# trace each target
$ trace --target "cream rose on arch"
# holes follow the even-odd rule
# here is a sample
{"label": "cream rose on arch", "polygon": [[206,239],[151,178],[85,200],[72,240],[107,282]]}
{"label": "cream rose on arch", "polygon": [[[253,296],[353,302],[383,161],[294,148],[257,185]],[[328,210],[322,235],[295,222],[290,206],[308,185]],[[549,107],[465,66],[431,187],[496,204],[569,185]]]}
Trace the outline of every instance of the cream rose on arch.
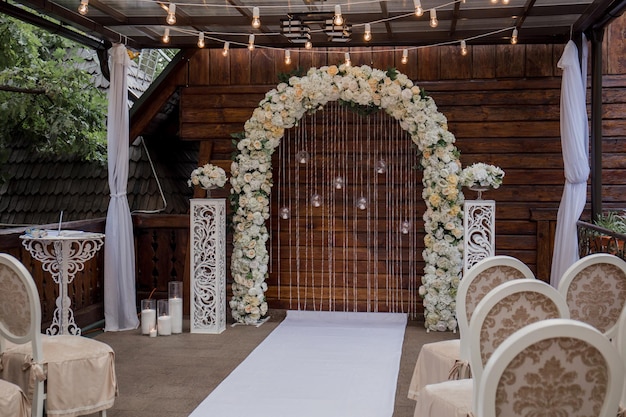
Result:
{"label": "cream rose on arch", "polygon": [[459,178],[461,167],[454,135],[448,131],[446,118],[438,110],[432,98],[428,96],[405,75],[392,70],[386,72],[366,66],[331,66],[310,69],[304,77],[291,77],[288,83],[282,83],[267,93],[244,126],[244,131],[237,144],[237,152],[231,167],[231,186],[234,230],[231,269],[234,279],[230,304],[233,317],[238,323],[257,324],[268,311],[265,296],[269,257],[266,245],[269,235],[265,223],[269,216],[269,195],[272,187],[271,156],[281,139],[285,129],[293,127],[305,114],[317,111],[329,102],[339,100],[354,106],[379,107],[400,122],[402,128],[408,132],[421,153],[420,163],[424,169],[423,182],[424,190],[423,195],[427,208],[424,214],[426,236],[423,257],[426,264],[419,293],[424,299],[425,326],[430,330],[454,330],[456,326],[454,301],[462,269],[462,204],[464,199]]}

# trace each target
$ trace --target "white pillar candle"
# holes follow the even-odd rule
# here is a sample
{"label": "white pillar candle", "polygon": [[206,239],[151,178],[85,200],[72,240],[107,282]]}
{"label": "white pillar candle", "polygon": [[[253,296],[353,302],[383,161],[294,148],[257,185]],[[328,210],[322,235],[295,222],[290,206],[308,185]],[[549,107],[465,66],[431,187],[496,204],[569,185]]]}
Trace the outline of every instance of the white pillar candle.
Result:
{"label": "white pillar candle", "polygon": [[152,329],[156,327],[156,310],[152,309],[145,309],[141,311],[141,320],[142,334],[148,335]]}
{"label": "white pillar candle", "polygon": [[152,328],[149,333],[149,336],[152,337],[156,337],[157,335],[157,330],[156,328]]}
{"label": "white pillar candle", "polygon": [[168,315],[163,315],[158,317],[158,335],[160,336],[164,336],[171,335],[171,317]]}
{"label": "white pillar candle", "polygon": [[182,333],[183,313],[183,305],[182,298],[169,298],[169,313],[171,317],[171,328],[173,334]]}

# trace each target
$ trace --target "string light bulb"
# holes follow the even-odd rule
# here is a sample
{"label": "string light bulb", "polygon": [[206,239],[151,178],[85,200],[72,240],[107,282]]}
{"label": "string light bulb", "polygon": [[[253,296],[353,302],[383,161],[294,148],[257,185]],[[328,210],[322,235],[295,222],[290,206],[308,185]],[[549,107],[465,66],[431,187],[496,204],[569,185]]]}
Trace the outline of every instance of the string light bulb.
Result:
{"label": "string light bulb", "polygon": [[404,48],[401,60],[402,65],[403,64],[407,64],[408,62],[408,50]]}
{"label": "string light bulb", "polygon": [[197,44],[198,48],[203,48],[205,47],[204,32],[200,32],[198,36],[198,39]]}
{"label": "string light bulb", "polygon": [[513,45],[517,44],[518,40],[518,29],[516,28],[514,28],[512,34],[511,40],[510,41]]}
{"label": "string light bulb", "polygon": [[342,16],[341,7],[340,5],[335,5],[335,13],[334,17],[333,22],[335,26],[342,26],[344,22],[344,20]]}
{"label": "string light bulb", "polygon": [[291,62],[290,50],[285,50],[285,55],[284,60],[285,64],[289,65]]}
{"label": "string light bulb", "polygon": [[170,25],[174,25],[176,22],[176,14],[175,16],[176,9],[176,5],[175,3],[171,3],[169,4],[168,13],[166,19],[166,23]]}
{"label": "string light bulb", "polygon": [[254,42],[255,40],[255,36],[254,34],[250,34],[249,36],[248,49],[249,51],[253,51],[255,48]]}
{"label": "string light bulb", "polygon": [[228,56],[229,50],[230,42],[226,41],[223,46],[222,56],[226,57]]}
{"label": "string light bulb", "polygon": [[347,52],[344,54],[345,58],[345,65],[347,66],[351,66],[350,54]]}
{"label": "string light bulb", "polygon": [[260,16],[260,12],[259,7],[255,7],[254,6],[253,11],[252,28],[258,29],[261,25]]}
{"label": "string light bulb", "polygon": [[417,17],[421,17],[423,15],[424,11],[422,7],[421,2],[420,0],[414,0],[414,4],[415,14]]}
{"label": "string light bulb", "polygon": [[438,22],[436,10],[437,9],[434,8],[430,9],[430,27],[435,28],[438,26]]}
{"label": "string light bulb", "polygon": [[310,40],[307,40],[304,45],[305,49],[312,49],[312,44]]}
{"label": "string light bulb", "polygon": [[466,42],[465,40],[461,40],[460,45],[461,50],[461,54],[462,56],[466,56],[468,53]]}
{"label": "string light bulb", "polygon": [[162,42],[167,44],[168,43],[170,42],[170,30],[169,28],[165,28],[164,33],[162,38]]}
{"label": "string light bulb", "polygon": [[83,16],[87,14],[88,12],[88,0],[81,0],[78,9],[79,14],[83,15]]}
{"label": "string light bulb", "polygon": [[364,39],[367,43],[368,42],[370,41],[372,37],[371,32],[371,27],[369,23],[366,23],[365,26],[364,35]]}

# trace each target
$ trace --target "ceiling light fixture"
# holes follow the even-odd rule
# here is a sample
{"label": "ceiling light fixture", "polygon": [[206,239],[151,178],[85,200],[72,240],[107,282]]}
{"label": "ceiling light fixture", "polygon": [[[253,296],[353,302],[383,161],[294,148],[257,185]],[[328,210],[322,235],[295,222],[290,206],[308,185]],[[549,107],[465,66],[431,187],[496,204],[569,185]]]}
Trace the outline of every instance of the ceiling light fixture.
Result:
{"label": "ceiling light fixture", "polygon": [[347,66],[351,66],[351,62],[350,55],[347,51],[344,55],[345,57],[345,65]]}
{"label": "ceiling light fixture", "polygon": [[422,7],[421,2],[420,0],[414,0],[414,4],[415,14],[417,17],[421,17],[423,15],[424,11]]}
{"label": "ceiling light fixture", "polygon": [[512,34],[512,36],[510,42],[514,45],[518,43],[518,29],[516,28],[514,28]]}
{"label": "ceiling light fixture", "polygon": [[223,46],[222,56],[227,57],[229,52],[229,48],[230,42],[226,41]]}
{"label": "ceiling light fixture", "polygon": [[305,49],[312,49],[312,42],[309,40],[307,40],[304,45]]}
{"label": "ceiling light fixture", "polygon": [[311,36],[310,33],[310,28],[306,25],[303,24],[301,19],[290,16],[289,19],[281,20],[281,34],[287,38],[291,43],[297,43],[301,44],[310,41]]}
{"label": "ceiling light fixture", "polygon": [[261,25],[260,16],[260,12],[259,7],[254,7],[253,10],[253,16],[252,23],[251,23],[253,28],[258,29]]}
{"label": "ceiling light fixture", "polygon": [[198,36],[198,39],[197,44],[198,48],[203,48],[205,47],[204,32],[200,32]]}
{"label": "ceiling light fixture", "polygon": [[407,64],[408,62],[408,50],[404,48],[401,60],[402,65],[403,64]]}
{"label": "ceiling light fixture", "polygon": [[165,28],[164,33],[162,38],[162,42],[167,44],[168,43],[170,42],[170,30],[169,28]]}
{"label": "ceiling light fixture", "polygon": [[291,55],[289,50],[285,50],[285,54],[284,61],[286,65],[289,65],[291,62]]}
{"label": "ceiling light fixture", "polygon": [[465,40],[461,40],[460,45],[461,54],[462,56],[466,56],[468,53],[467,45]]}
{"label": "ceiling light fixture", "polygon": [[255,36],[254,34],[250,34],[249,36],[248,49],[249,51],[253,51],[255,48],[254,42],[255,40]]}
{"label": "ceiling light fixture", "polygon": [[343,25],[344,21],[341,11],[341,6],[339,5],[335,5],[335,14],[333,20],[334,25],[339,26]]}
{"label": "ceiling light fixture", "polygon": [[78,9],[79,14],[83,15],[83,16],[87,14],[88,12],[88,0],[81,0]]}
{"label": "ceiling light fixture", "polygon": [[169,4],[168,13],[166,19],[167,24],[172,25],[176,24],[176,14],[175,16],[176,9],[176,5],[175,3],[171,3]]}
{"label": "ceiling light fixture", "polygon": [[371,32],[371,27],[369,23],[366,23],[365,26],[364,35],[364,39],[367,43],[368,42],[370,41],[372,37]]}
{"label": "ceiling light fixture", "polygon": [[325,32],[328,37],[328,40],[332,42],[349,42],[351,39],[352,30],[352,26],[348,24],[344,23],[343,25],[335,25],[332,19],[326,20]]}

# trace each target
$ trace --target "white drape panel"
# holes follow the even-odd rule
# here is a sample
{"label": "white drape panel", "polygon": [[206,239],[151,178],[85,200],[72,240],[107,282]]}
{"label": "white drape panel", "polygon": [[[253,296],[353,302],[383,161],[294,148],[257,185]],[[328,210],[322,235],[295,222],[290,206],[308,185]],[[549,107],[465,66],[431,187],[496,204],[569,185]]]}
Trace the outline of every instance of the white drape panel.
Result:
{"label": "white drape panel", "polygon": [[105,233],[104,293],[105,331],[114,331],[134,329],[139,325],[136,308],[135,293],[135,261],[131,215],[126,194],[127,190],[129,155],[129,111],[127,99],[127,73],[130,62],[125,45],[115,44],[110,50],[111,78],[109,93],[107,131],[108,151],[108,174],[111,197],[108,209]]}
{"label": "white drape panel", "polygon": [[[589,142],[588,121],[586,107],[586,78],[587,56],[586,39],[583,35],[583,60],[579,63],[578,50],[574,42],[570,40],[566,46],[557,66],[563,70],[561,89],[560,118],[561,142],[564,162],[565,182],[564,189],[558,212],[550,282],[552,286],[557,287],[560,279],[566,269],[579,259],[576,223],[584,208],[586,200],[587,181],[590,172],[589,163]],[[581,65],[584,70],[585,78],[581,72]]]}

